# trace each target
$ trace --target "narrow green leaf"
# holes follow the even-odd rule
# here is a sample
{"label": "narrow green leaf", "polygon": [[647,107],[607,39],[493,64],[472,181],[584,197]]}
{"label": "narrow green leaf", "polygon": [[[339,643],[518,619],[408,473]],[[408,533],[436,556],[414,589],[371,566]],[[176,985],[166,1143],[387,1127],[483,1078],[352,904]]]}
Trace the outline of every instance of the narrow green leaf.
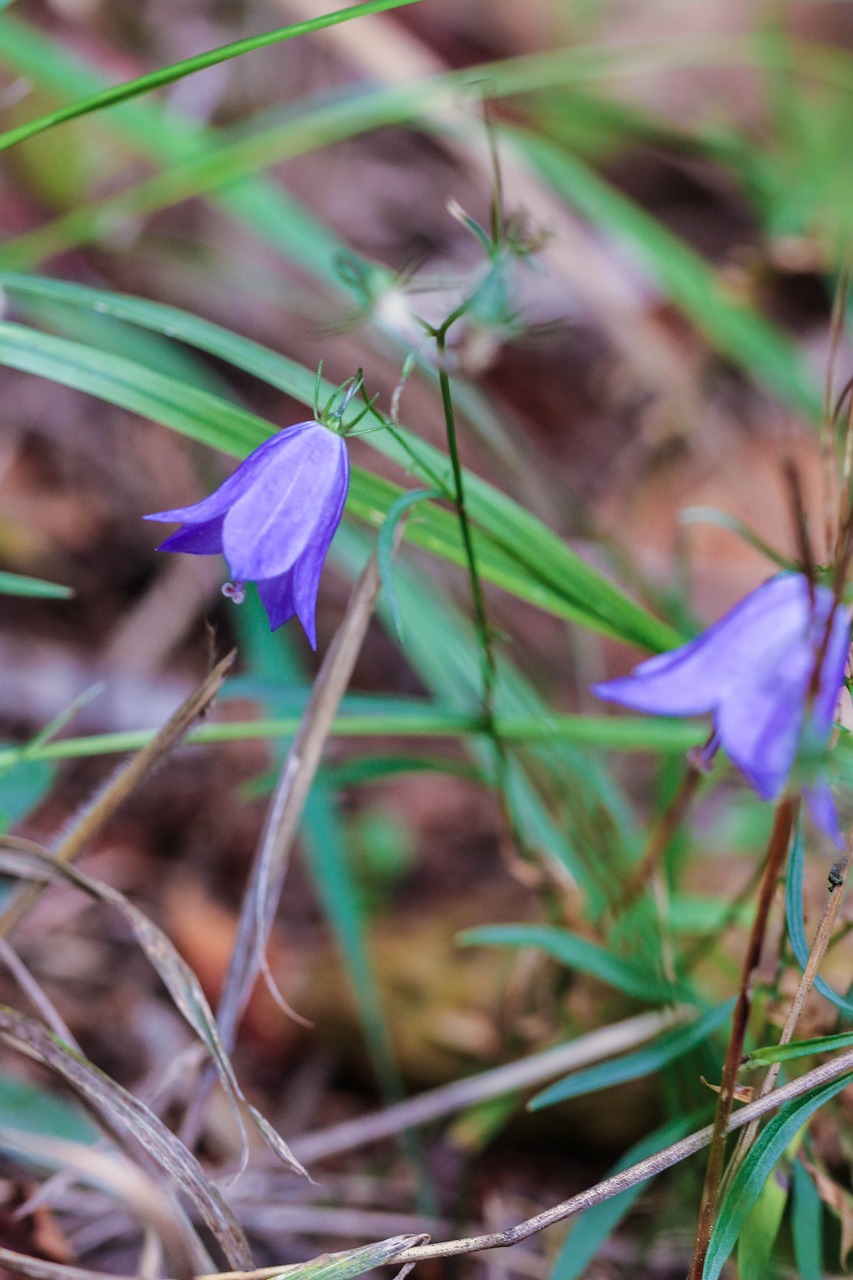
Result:
{"label": "narrow green leaf", "polygon": [[792,1200],[791,1227],[795,1260],[800,1280],[823,1280],[824,1275],[823,1218],[823,1203],[810,1175],[800,1160],[795,1160],[792,1169]]}
{"label": "narrow green leaf", "polygon": [[853,1045],[853,1032],[839,1034],[792,1042],[784,1045],[773,1045],[760,1048],[751,1052],[741,1069],[777,1062],[787,1062],[801,1057],[830,1052]]}
{"label": "narrow green leaf", "polygon": [[82,1110],[64,1098],[26,1081],[5,1074],[0,1076],[0,1127],[17,1129],[84,1144],[92,1144],[100,1140],[101,1135]]}
{"label": "narrow green leaf", "polygon": [[362,3],[255,36],[246,38],[161,68],[128,82],[109,88],[55,110],[27,123],[0,134],[0,151],[66,121],[113,106],[134,97],[168,85],[188,75],[258,49],[359,17],[417,2],[417,0],[368,0]]}
{"label": "narrow green leaf", "polygon": [[0,571],[0,594],[39,598],[60,599],[67,599],[74,595],[73,589],[66,586],[9,572]]}
{"label": "narrow green leaf", "polygon": [[413,506],[426,499],[442,498],[444,494],[435,490],[416,490],[403,493],[389,507],[377,540],[377,562],[383,589],[385,593],[397,637],[402,641],[402,620],[393,582],[393,563],[395,534],[400,521]]}
{"label": "narrow green leaf", "polygon": [[541,950],[568,967],[587,973],[630,996],[646,1000],[671,999],[676,993],[684,997],[684,992],[672,984],[649,975],[637,966],[612,954],[604,948],[560,928],[543,925],[519,925],[510,924],[485,926],[465,931],[459,938],[461,945],[529,947]]}
{"label": "narrow green leaf", "polygon": [[[619,866],[625,857],[621,842],[631,840],[634,829],[620,793],[593,754],[553,740],[523,753],[509,751],[505,771],[496,779],[494,748],[488,733],[480,734],[468,744],[485,780],[500,782],[517,827],[530,847],[559,867],[561,876],[568,872],[597,906],[605,902],[601,868]],[[422,681],[441,704],[456,706],[482,727],[482,672],[471,626],[435,584],[413,569],[402,555],[396,566],[396,585],[407,620],[406,655]],[[495,703],[498,719],[521,712],[530,723],[546,711],[535,690],[499,651]],[[351,578],[359,574],[372,547],[368,536],[345,521],[330,550],[333,558]],[[570,790],[573,804],[555,820],[537,787],[544,783],[543,790]],[[391,627],[387,609],[381,596],[377,608],[386,626]]]}
{"label": "narrow green leaf", "polygon": [[24,757],[11,767],[0,770],[0,833],[5,833],[20,822],[38,806],[47,794],[53,782],[55,770],[48,762]]}
{"label": "narrow green leaf", "polygon": [[[402,1097],[402,1086],[387,1022],[367,949],[367,926],[357,885],[348,858],[350,846],[330,779],[322,774],[315,778],[307,798],[300,824],[302,847],[326,917],[340,949],[345,971],[355,995],[366,1048],[385,1101],[392,1102]],[[256,685],[266,686],[268,704],[275,704],[275,693],[290,695],[295,684],[307,698],[311,686],[291,637],[284,631],[271,633],[256,590],[251,591],[238,616],[242,650],[247,654]],[[403,1134],[401,1146],[417,1159],[420,1150],[416,1136]],[[275,753],[279,769],[283,766],[287,751],[282,743]]]}
{"label": "narrow green leaf", "polygon": [[729,1000],[709,1011],[689,1025],[666,1033],[638,1051],[599,1064],[592,1068],[576,1072],[555,1083],[531,1099],[527,1107],[532,1110],[538,1110],[573,1097],[581,1096],[656,1073],[668,1064],[682,1057],[704,1040],[729,1018],[735,1001]]}
{"label": "narrow green leaf", "polygon": [[703,1280],[717,1280],[753,1206],[757,1202],[761,1189],[790,1142],[815,1112],[853,1082],[853,1073],[846,1074],[782,1108],[768,1123],[758,1137],[726,1190],[713,1230],[703,1273]]}
{"label": "narrow green leaf", "polygon": [[382,781],[395,776],[429,772],[457,776],[473,781],[481,781],[479,772],[472,764],[446,757],[429,756],[361,754],[339,765],[325,768],[324,775],[335,788],[367,784]]}
{"label": "narrow green leaf", "polygon": [[[789,1195],[789,1182],[785,1176],[768,1176],[759,1192],[756,1201],[741,1228],[737,1243],[738,1280],[765,1280],[774,1273],[771,1263],[774,1246],[779,1233]],[[784,1167],[779,1171],[782,1175],[787,1169],[790,1153],[783,1153]]]}
{"label": "narrow green leaf", "polygon": [[[701,742],[703,735],[695,726],[663,721],[655,722],[658,733],[651,739],[645,732],[646,724],[640,717],[619,719],[565,716],[540,719],[534,716],[497,717],[496,729],[507,744],[593,745],[601,749],[674,751],[679,753]],[[463,712],[434,710],[426,703],[424,711],[403,709],[400,714],[385,709],[373,714],[366,712],[341,715],[332,724],[331,737],[433,737],[482,736],[487,733],[480,717]],[[0,768],[12,765],[23,759],[53,761],[137,751],[152,740],[155,730],[141,729],[116,733],[63,739],[37,746],[0,747]],[[186,736],[186,743],[198,745],[293,737],[300,719],[296,713],[282,718],[227,722],[197,726]]]}

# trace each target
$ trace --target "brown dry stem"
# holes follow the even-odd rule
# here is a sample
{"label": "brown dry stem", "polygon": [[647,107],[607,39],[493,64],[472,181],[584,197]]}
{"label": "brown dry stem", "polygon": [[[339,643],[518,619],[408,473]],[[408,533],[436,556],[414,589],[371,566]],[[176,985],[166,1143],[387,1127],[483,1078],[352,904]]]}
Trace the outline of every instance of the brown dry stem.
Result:
{"label": "brown dry stem", "polygon": [[[302,813],[335,717],[349,682],[370,622],[381,583],[376,557],[372,555],[355,585],[343,619],[322,662],[307,705],[280,772],[243,901],[234,947],[217,1015],[220,1036],[227,1052],[231,1048],[243,1009],[257,977],[263,968],[265,946],[287,871],[290,853]],[[202,1078],[183,1126],[182,1137],[191,1146],[195,1140],[214,1075],[208,1071]]]}
{"label": "brown dry stem", "polygon": [[735,1098],[735,1090],[751,1008],[753,986],[761,955],[770,911],[778,880],[788,850],[797,804],[792,798],[784,798],[777,808],[760,885],[756,911],[742,968],[739,992],[732,1020],[732,1027],[721,1079],[708,1162],[703,1190],[693,1257],[688,1280],[701,1280],[717,1207],[722,1179],[725,1150],[725,1138]]}

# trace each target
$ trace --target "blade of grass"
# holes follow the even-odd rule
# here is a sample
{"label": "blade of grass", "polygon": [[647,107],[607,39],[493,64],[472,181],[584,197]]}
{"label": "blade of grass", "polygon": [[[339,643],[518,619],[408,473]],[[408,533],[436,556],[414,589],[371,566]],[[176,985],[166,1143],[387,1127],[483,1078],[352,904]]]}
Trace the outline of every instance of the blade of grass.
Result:
{"label": "blade of grass", "polygon": [[[586,563],[536,517],[485,482],[466,471],[465,480],[471,514],[479,526],[478,555],[483,547],[483,576],[500,578],[499,586],[511,578],[526,599],[531,595],[529,580],[533,575],[542,604],[558,593],[576,620],[656,651],[680,642],[682,637],[632,601]],[[8,322],[0,325],[0,363],[55,380],[149,417],[204,443],[243,456],[269,436],[271,424],[219,398],[128,360]],[[265,378],[311,405],[315,379],[304,369],[219,328],[169,308],[157,308],[157,325],[164,325],[170,313],[169,331],[223,354],[223,338],[232,357],[246,367],[248,357],[265,369]],[[444,455],[398,429],[393,438],[385,431],[364,437],[387,456],[411,470],[414,455],[420,471],[452,492],[451,463]],[[458,563],[465,557],[453,516],[425,501],[410,524],[409,538],[440,544],[447,557]],[[382,488],[391,504],[401,492],[396,486],[366,478],[353,467],[350,486],[351,502],[362,501],[371,512]],[[136,314],[152,315],[149,309],[136,306]],[[429,539],[424,539],[423,528],[428,519]],[[517,562],[519,571],[512,575],[512,561]],[[384,519],[386,508],[375,518]]]}
{"label": "blade of grass", "polygon": [[169,1269],[176,1277],[191,1280],[200,1265],[207,1265],[207,1257],[180,1208],[168,1191],[140,1167],[118,1152],[102,1150],[53,1135],[35,1134],[16,1127],[2,1127],[0,1131],[0,1149],[12,1156],[53,1172],[68,1170],[76,1180],[97,1188],[115,1200],[147,1229],[153,1231],[163,1247]]}
{"label": "blade of grass", "polygon": [[[216,666],[142,749],[108,781],[104,788],[78,812],[54,848],[54,857],[57,862],[73,862],[92,837],[135,788],[165,757],[186,734],[195,720],[207,709],[215,697],[236,655],[232,652]],[[45,886],[43,882],[29,884],[15,893],[0,911],[0,936],[8,937],[38,900]],[[28,758],[34,747],[23,748]]]}
{"label": "blade of grass", "polygon": [[[333,789],[326,774],[318,773],[308,794],[300,827],[302,847],[329,925],[340,947],[348,979],[356,996],[366,1049],[386,1103],[403,1097],[403,1088],[380,995],[368,955],[366,939],[367,925],[361,905],[359,889],[348,860],[347,839]],[[301,683],[310,691],[309,679],[286,632],[271,633],[255,592],[240,611],[240,629],[253,673],[269,685]],[[283,765],[286,752],[280,748],[276,753],[278,768]],[[419,1150],[409,1148],[417,1167],[421,1163]]]}
{"label": "blade of grass", "polygon": [[42,580],[10,572],[0,571],[0,594],[38,598],[65,599],[72,597],[74,593],[72,588]]}
{"label": "blade of grass", "polygon": [[[56,862],[49,852],[28,841],[7,837],[0,841],[0,868],[3,874],[33,880],[64,881],[72,884],[88,895],[115,908],[127,921],[138,944],[167,989],[177,1009],[205,1047],[216,1069],[223,1091],[230,1102],[243,1144],[243,1159],[248,1159],[247,1141],[240,1110],[240,1103],[247,1104],[217,1029],[215,1019],[196,975],[176,950],[166,935],[138,908],[118,891],[70,866]],[[276,1154],[281,1156],[294,1172],[307,1177],[306,1171],[292,1155],[279,1134],[270,1144]],[[268,1125],[258,1125],[258,1130],[265,1139],[272,1136]]]}
{"label": "blade of grass", "polygon": [[[519,829],[533,848],[539,850],[555,876],[565,881],[567,873],[598,903],[603,903],[601,842],[608,846],[604,864],[612,869],[624,856],[624,842],[630,838],[630,818],[616,786],[590,752],[580,753],[565,745],[551,742],[532,762],[510,755],[507,779],[509,798]],[[396,587],[406,625],[405,653],[424,683],[442,703],[466,709],[469,715],[480,714],[480,668],[470,629],[436,586],[410,567],[401,555],[396,566]],[[545,710],[535,691],[507,660],[498,655],[496,706],[498,723],[505,714],[521,712],[534,717]],[[367,536],[344,521],[332,547],[331,555],[350,577],[358,572],[368,548]],[[537,769],[558,784],[562,795],[571,790],[573,805],[556,822],[533,780]],[[469,745],[486,779],[492,780],[494,761],[489,742],[476,739]],[[380,598],[377,609],[390,633],[392,624],[385,602]],[[586,822],[589,817],[591,829],[587,840]]]}
{"label": "blade of grass", "polygon": [[[664,720],[647,721],[641,717],[535,716],[499,716],[496,723],[503,740],[520,745],[541,743],[596,747],[602,750],[682,753],[699,744],[708,736],[702,725]],[[429,703],[423,711],[416,707],[406,713],[348,714],[337,717],[332,723],[331,736],[348,737],[437,737],[480,736],[486,732],[480,720],[468,713],[429,709]],[[62,739],[38,746],[0,747],[0,769],[25,761],[55,761],[137,751],[152,742],[156,732],[150,728],[123,732]],[[198,746],[222,743],[292,737],[298,727],[299,717],[295,714],[281,718],[203,724],[187,733],[185,742]]]}
{"label": "blade of grass", "polygon": [[66,121],[113,106],[132,98],[170,84],[188,75],[261,48],[362,16],[408,5],[419,0],[367,0],[365,2],[255,36],[246,38],[161,68],[135,79],[102,91],[48,113],[34,120],[0,134],[0,151]]}
{"label": "blade of grass", "polygon": [[777,1062],[785,1062],[808,1056],[829,1052],[853,1045],[853,1031],[783,1044],[777,1044],[764,1047],[751,1051],[745,1061],[742,1069],[747,1070],[751,1067]]}
{"label": "blade of grass", "polygon": [[112,1136],[123,1144],[139,1142],[162,1170],[174,1179],[196,1206],[202,1218],[219,1243],[232,1266],[246,1269],[251,1266],[251,1253],[241,1227],[219,1191],[209,1179],[196,1159],[152,1111],[87,1060],[58,1041],[38,1023],[13,1010],[0,1006],[0,1038],[9,1047],[42,1064],[64,1081]]}

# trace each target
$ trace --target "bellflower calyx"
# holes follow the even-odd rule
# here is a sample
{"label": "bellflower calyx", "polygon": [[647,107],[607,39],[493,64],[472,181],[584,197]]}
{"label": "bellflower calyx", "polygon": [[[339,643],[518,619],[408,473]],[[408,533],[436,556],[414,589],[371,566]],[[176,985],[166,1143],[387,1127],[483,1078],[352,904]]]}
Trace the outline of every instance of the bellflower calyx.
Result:
{"label": "bellflower calyx", "polygon": [[297,615],[312,646],[316,648],[315,612],[320,576],[329,545],[341,519],[349,484],[349,460],[343,436],[312,419],[276,434],[259,446],[213,494],[196,504],[147,515],[144,519],[182,522],[182,527],[161,543],[160,550],[198,554],[224,554],[235,583],[226,585],[225,592],[239,603],[244,581],[255,581],[272,630]]}
{"label": "bellflower calyx", "polygon": [[[600,697],[641,712],[671,716],[713,715],[712,751],[720,745],[760,797],[769,800],[779,797],[788,780],[800,745],[821,749],[828,739],[843,680],[850,644],[850,621],[846,611],[835,603],[833,592],[826,586],[811,587],[804,574],[784,573],[766,581],[692,642],[640,663],[631,675],[593,685],[593,691]],[[840,839],[834,803],[824,779],[804,789],[814,819],[837,843]]]}

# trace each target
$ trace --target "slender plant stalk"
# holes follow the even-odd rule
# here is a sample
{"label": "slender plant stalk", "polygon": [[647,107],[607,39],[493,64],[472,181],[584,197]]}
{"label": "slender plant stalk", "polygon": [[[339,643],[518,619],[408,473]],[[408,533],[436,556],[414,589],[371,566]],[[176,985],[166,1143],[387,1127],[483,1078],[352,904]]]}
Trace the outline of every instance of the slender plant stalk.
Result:
{"label": "slender plant stalk", "polygon": [[[849,872],[853,841],[851,836],[846,856],[835,864],[829,886],[829,897],[814,938],[807,963],[799,983],[778,1043],[783,1046],[792,1040],[805,1002],[811,990],[828,947],[842,901]],[[756,1136],[758,1125],[757,1120],[747,1125],[741,1132],[726,1172],[727,1185],[745,1157]],[[764,1097],[774,1089],[781,1067],[781,1062],[774,1062],[769,1069],[756,1096]]]}
{"label": "slender plant stalk", "polygon": [[742,968],[739,993],[733,1016],[731,1032],[722,1074],[701,1203],[693,1258],[688,1280],[701,1280],[718,1202],[723,1170],[726,1136],[732,1111],[738,1069],[740,1065],[751,1007],[754,979],[760,960],[770,911],[777,884],[787,853],[797,805],[796,800],[785,797],[777,808],[760,885],[757,907]]}
{"label": "slender plant stalk", "polygon": [[466,500],[461,462],[459,454],[455,416],[450,380],[446,367],[446,337],[450,321],[445,321],[444,325],[436,331],[435,338],[438,354],[439,377],[448,448],[453,474],[455,492],[454,497],[467,564],[474,611],[474,617],[483,666],[483,707],[485,719],[491,730],[494,729],[495,708],[494,703],[497,673],[494,649],[481,580],[477,564]]}
{"label": "slender plant stalk", "polygon": [[[231,651],[193,691],[151,741],[118,770],[94,798],[81,809],[54,848],[55,861],[64,864],[72,863],[106,822],[146,776],[159,766],[168,753],[183,739],[196,720],[210,707],[235,659],[237,651]],[[0,937],[8,938],[38,901],[49,882],[35,882],[22,887],[15,892],[0,916]]]}
{"label": "slender plant stalk", "polygon": [[[227,1053],[232,1049],[239,1021],[253,986],[265,963],[265,947],[289,864],[289,856],[313,779],[370,623],[381,582],[375,555],[371,556],[353,590],[345,615],[323,660],[298,729],[282,766],[244,897],[233,950],[217,1014],[218,1029]],[[216,1076],[207,1068],[194,1094],[192,1105],[185,1118],[182,1137],[192,1147],[200,1127],[207,1098]]]}

